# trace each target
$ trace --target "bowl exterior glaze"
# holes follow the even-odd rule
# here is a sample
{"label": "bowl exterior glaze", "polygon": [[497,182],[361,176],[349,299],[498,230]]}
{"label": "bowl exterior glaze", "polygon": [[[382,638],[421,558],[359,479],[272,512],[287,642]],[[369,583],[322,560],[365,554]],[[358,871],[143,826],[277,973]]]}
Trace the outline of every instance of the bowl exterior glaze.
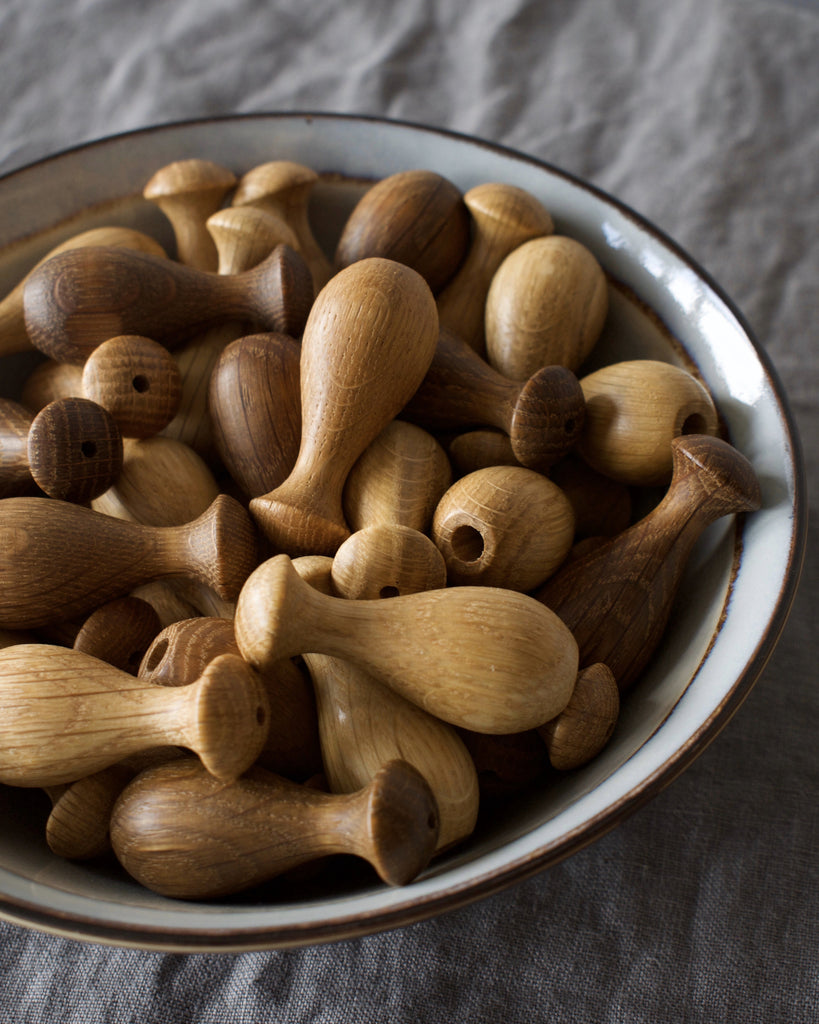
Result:
{"label": "bowl exterior glaze", "polygon": [[[0,915],[17,923],[91,941],[177,951],[262,949],[318,943],[405,925],[491,894],[555,863],[596,839],[657,793],[697,756],[729,720],[757,680],[781,633],[796,589],[805,543],[804,481],[799,443],[790,411],[775,372],[741,316],[715,282],[669,239],[629,208],[582,181],[530,157],[462,135],[400,122],[340,115],[268,114],[173,124],[112,137],[56,155],[0,178],[0,288],[4,294],[57,242],[84,229],[113,222],[140,228],[171,244],[168,226],[155,207],[141,199],[142,186],[162,164],[188,157],[204,157],[225,164],[238,173],[275,158],[304,162],[322,175],[311,210],[316,233],[329,247],[364,182],[413,168],[435,169],[463,189],[495,180],[532,191],[553,214],[557,231],[573,236],[591,249],[611,279],[611,313],[597,358],[603,361],[647,356],[693,365],[713,394],[731,441],[750,459],[762,484],[763,509],[738,523],[721,521],[708,529],[692,555],[664,644],[626,700],[613,740],[599,757],[544,792],[522,797],[499,819],[402,889],[390,889],[367,879],[336,891],[297,899],[259,893],[251,899],[214,904],[176,902],[155,896],[113,869],[60,861],[49,853],[42,834],[48,804],[37,803],[41,794],[0,787],[0,807],[15,826],[0,839]],[[14,396],[33,360],[27,353],[0,360],[0,394]]]}

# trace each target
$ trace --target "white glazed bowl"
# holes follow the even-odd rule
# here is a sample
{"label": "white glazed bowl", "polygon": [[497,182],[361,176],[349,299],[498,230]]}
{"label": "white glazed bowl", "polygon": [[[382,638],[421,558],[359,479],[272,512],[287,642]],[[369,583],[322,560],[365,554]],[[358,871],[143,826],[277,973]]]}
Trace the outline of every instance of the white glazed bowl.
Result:
{"label": "white glazed bowl", "polygon": [[[463,845],[434,863],[413,884],[392,890],[367,875],[344,876],[335,887],[292,893],[273,886],[221,903],[174,902],[146,891],[113,866],[64,862],[50,854],[43,835],[48,803],[41,792],[0,787],[0,916],[24,925],[97,942],[184,951],[259,949],[322,942],[400,926],[481,898],[541,870],[599,837],[659,791],[701,752],[736,711],[764,667],[784,625],[794,595],[803,556],[806,519],[802,463],[793,421],[775,373],[741,317],[715,283],[672,242],[631,210],[592,187],[537,160],[472,138],[402,123],[347,116],[274,114],[242,116],[165,126],[117,136],[54,156],[0,179],[0,293],[5,294],[37,260],[61,240],[86,228],[113,223],[142,228],[172,247],[167,222],[141,195],[142,186],[161,165],[186,157],[206,157],[240,172],[275,158],[305,163],[323,175],[312,205],[316,233],[330,246],[366,180],[421,166],[441,173],[464,190],[487,181],[506,182],[531,191],[551,211],[558,231],[577,238],[595,253],[611,280],[611,312],[601,344],[601,360],[647,357],[694,363],[715,399],[732,443],[750,459],[762,484],[763,507],[738,526],[730,517],[709,528],[694,550],[663,644],[645,674],[627,696],[614,737],[601,756],[543,791],[512,800],[500,819],[485,824]],[[0,394],[14,397],[32,360],[28,354],[0,359]]]}

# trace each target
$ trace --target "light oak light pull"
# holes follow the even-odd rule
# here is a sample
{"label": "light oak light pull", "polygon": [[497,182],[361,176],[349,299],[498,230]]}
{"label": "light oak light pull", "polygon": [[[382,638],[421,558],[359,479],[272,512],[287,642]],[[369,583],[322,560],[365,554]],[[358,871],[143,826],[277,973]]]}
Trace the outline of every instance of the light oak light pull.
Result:
{"label": "light oak light pull", "polygon": [[223,782],[234,780],[254,762],[264,743],[269,720],[268,700],[254,672],[237,656],[222,656],[210,664],[196,683],[180,688],[155,687],[81,652],[48,645],[20,645],[0,651],[0,781],[15,786],[50,786],[75,781],[139,752],[166,745],[181,745],[196,752],[208,771]]}
{"label": "light oak light pull", "polygon": [[438,813],[430,788],[418,771],[402,760],[385,765],[366,787],[350,795],[327,794],[289,781],[256,766],[229,787],[218,782],[191,759],[148,769],[135,779],[120,796],[112,815],[111,836],[115,853],[127,871],[150,890],[175,898],[210,899],[242,891],[316,858],[339,853],[353,854],[369,861],[383,881],[392,885],[407,884],[426,866],[434,850],[438,833]]}
{"label": "light oak light pull", "polygon": [[278,659],[306,652],[327,654],[350,660],[419,706],[450,723],[489,733],[514,732],[538,726],[561,712],[569,698],[577,672],[577,646],[571,634],[558,617],[528,595],[496,588],[478,587],[449,588],[376,601],[353,601],[323,595],[301,579],[286,555],[279,555],[262,564],[247,581],[238,599],[235,623],[237,642],[244,658],[262,671]]}
{"label": "light oak light pull", "polygon": [[302,437],[299,453],[293,471],[279,487],[250,501],[250,512],[276,549],[296,556],[310,553],[333,554],[350,532],[343,515],[342,496],[346,477],[359,455],[404,406],[426,373],[432,359],[438,335],[437,311],[428,285],[414,270],[393,261],[373,257],[360,261],[339,272],[317,296],[309,315],[302,340],[300,371]]}

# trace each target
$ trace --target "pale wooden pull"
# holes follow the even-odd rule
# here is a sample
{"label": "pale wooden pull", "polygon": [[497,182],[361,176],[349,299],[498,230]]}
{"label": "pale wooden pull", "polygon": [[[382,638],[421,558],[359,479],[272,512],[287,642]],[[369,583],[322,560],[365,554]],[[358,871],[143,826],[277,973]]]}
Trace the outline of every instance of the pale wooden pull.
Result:
{"label": "pale wooden pull", "polygon": [[0,650],[0,733],[0,781],[15,786],[51,786],[78,780],[136,753],[164,745],[182,745],[196,752],[208,770],[222,781],[231,781],[248,768],[256,759],[264,743],[270,715],[265,694],[254,673],[237,656],[223,656],[210,664],[195,684],[178,688],[155,687],[81,652],[49,645],[29,644]]}
{"label": "pale wooden pull", "polygon": [[299,865],[329,854],[347,853],[369,860],[382,880],[391,885],[407,884],[426,866],[436,846],[439,815],[429,786],[417,770],[402,760],[385,765],[367,786],[351,795],[327,794],[254,767],[229,787],[217,781],[191,759],[147,769],[128,786],[115,805],[110,835],[115,853],[127,871],[148,888],[163,895],[191,899],[208,899],[235,893],[268,880]]}
{"label": "pale wooden pull", "polygon": [[450,588],[376,601],[352,601],[322,595],[301,579],[285,554],[263,562],[246,583],[238,599],[235,624],[237,642],[245,660],[262,670],[281,658],[305,652],[326,654],[350,660],[424,709],[451,723],[484,732],[513,732],[535,727],[556,716],[568,702],[577,672],[577,646],[571,634],[558,617],[529,596],[499,588],[475,587]]}

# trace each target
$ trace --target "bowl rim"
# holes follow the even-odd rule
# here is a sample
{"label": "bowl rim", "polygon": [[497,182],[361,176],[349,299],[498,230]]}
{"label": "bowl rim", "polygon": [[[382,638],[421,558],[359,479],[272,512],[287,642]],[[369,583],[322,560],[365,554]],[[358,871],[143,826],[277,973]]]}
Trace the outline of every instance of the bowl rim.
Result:
{"label": "bowl rim", "polygon": [[556,864],[602,837],[665,788],[697,758],[725,727],[747,697],[768,662],[786,624],[797,591],[805,556],[807,529],[806,475],[801,440],[789,401],[773,362],[741,312],[715,279],[682,246],[637,211],[598,186],[543,159],[469,133],[398,118],[330,111],[285,110],[215,115],[164,122],[106,135],[63,148],[0,174],[0,188],[36,168],[117,141],[185,129],[245,121],[282,122],[289,120],[369,123],[428,134],[475,146],[557,176],[614,208],[668,250],[709,288],[735,319],[757,357],[776,404],[787,439],[794,492],[788,561],[771,617],[750,659],[724,698],[682,745],[675,749],[651,775],[642,778],[616,800],[575,829],[541,845],[524,856],[458,884],[444,887],[429,895],[408,894],[389,907],[358,911],[323,922],[309,921],[302,924],[253,926],[246,923],[217,929],[175,925],[170,927],[119,922],[115,925],[81,914],[45,908],[34,902],[0,893],[0,918],[19,925],[82,941],[177,952],[232,952],[305,946],[352,938],[405,926],[494,895]]}

